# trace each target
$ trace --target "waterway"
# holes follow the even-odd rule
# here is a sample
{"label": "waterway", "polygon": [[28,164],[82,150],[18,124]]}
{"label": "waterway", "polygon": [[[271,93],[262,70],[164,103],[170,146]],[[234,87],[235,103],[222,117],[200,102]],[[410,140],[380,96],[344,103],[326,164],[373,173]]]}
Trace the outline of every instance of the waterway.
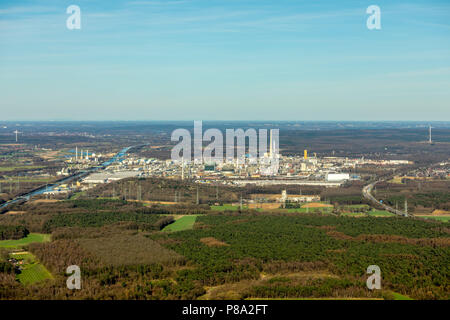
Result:
{"label": "waterway", "polygon": [[92,167],[76,174],[60,180],[55,183],[47,185],[15,198],[0,205],[0,210],[12,204],[23,200],[28,201],[31,197],[42,194],[48,190],[74,180],[78,180],[80,178],[89,174],[105,168],[115,162],[122,161],[128,151],[133,148],[137,146],[129,146],[121,150],[115,155],[110,159],[95,167]]}

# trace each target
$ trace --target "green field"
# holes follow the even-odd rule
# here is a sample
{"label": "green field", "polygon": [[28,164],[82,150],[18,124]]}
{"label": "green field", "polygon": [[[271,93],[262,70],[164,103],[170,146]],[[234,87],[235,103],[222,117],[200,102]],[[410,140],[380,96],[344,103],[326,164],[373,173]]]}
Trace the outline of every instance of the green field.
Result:
{"label": "green field", "polygon": [[79,198],[81,196],[87,192],[84,191],[80,191],[82,192],[77,192],[73,194],[70,198],[70,200],[75,200]]}
{"label": "green field", "polygon": [[365,214],[361,212],[347,212],[340,214],[343,216],[360,217],[361,217],[365,216]]}
{"label": "green field", "polygon": [[307,208],[302,207],[300,208],[296,208],[280,209],[282,210],[286,210],[286,212],[291,213],[313,213],[317,212],[324,213],[329,213],[334,209],[330,207],[325,207]]}
{"label": "green field", "polygon": [[24,262],[29,263],[33,262],[35,258],[34,257],[33,255],[28,252],[23,251],[25,252],[11,253],[10,255],[11,257],[16,259],[19,260],[24,260]]}
{"label": "green field", "polygon": [[7,167],[0,167],[0,172],[7,172],[17,170],[27,170],[36,169],[45,168],[42,166],[9,166]]}
{"label": "green field", "polygon": [[197,215],[188,215],[190,216],[185,216],[177,220],[173,223],[165,227],[162,231],[169,231],[173,232],[185,230],[192,229],[197,217]]}
{"label": "green field", "polygon": [[407,296],[394,292],[391,291],[390,293],[393,295],[395,301],[396,300],[415,300]]}
{"label": "green field", "polygon": [[[34,177],[30,178],[24,177],[22,177],[19,179],[20,183],[26,183],[24,182],[31,183],[38,183],[43,182],[41,183],[49,182],[53,182],[54,180],[54,178],[48,179],[50,178],[44,177]],[[1,181],[0,179],[0,183],[4,184],[5,183],[13,183],[17,181],[17,179],[10,180],[2,179]]]}
{"label": "green field", "polygon": [[37,262],[34,256],[30,253],[26,253],[24,254],[16,255],[12,256],[17,259],[24,259],[25,263],[22,270],[20,274],[17,275],[17,279],[23,284],[26,285],[42,281],[46,279],[51,279],[53,278],[50,272],[41,264]]}
{"label": "green field", "polygon": [[345,205],[341,207],[348,208],[367,208],[368,210],[369,206],[366,204],[357,204],[353,205]]}
{"label": "green field", "polygon": [[15,240],[4,240],[0,241],[0,247],[7,248],[18,248],[29,244],[35,242],[45,242],[50,241],[50,235],[48,234],[31,233],[26,237],[21,239]]}
{"label": "green field", "polygon": [[390,212],[382,210],[372,210],[367,213],[367,214],[371,216],[394,216],[394,214]]}
{"label": "green field", "polygon": [[[227,210],[231,211],[235,211],[239,210],[239,206],[235,206],[230,204],[223,204],[225,205],[217,206],[210,206],[211,210],[218,211],[223,211]],[[243,209],[245,209],[248,207],[243,206]]]}

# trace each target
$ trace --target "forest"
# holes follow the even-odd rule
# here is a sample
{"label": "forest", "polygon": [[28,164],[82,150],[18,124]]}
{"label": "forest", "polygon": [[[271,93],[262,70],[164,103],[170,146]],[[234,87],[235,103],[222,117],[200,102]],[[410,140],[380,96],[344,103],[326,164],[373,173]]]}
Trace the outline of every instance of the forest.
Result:
{"label": "forest", "polygon": [[12,240],[20,239],[26,237],[29,233],[29,232],[24,226],[16,225],[0,225],[0,240],[14,239]]}
{"label": "forest", "polygon": [[[392,291],[416,299],[449,299],[450,287],[450,230],[447,223],[400,217],[377,218],[368,216],[356,218],[319,213],[260,212],[255,210],[211,211],[208,205],[145,205],[139,202],[109,199],[79,199],[65,201],[21,204],[19,209],[26,213],[0,216],[0,231],[5,232],[35,232],[51,234],[51,242],[33,243],[24,247],[53,274],[53,279],[25,286],[15,280],[15,271],[7,261],[8,253],[0,250],[0,299],[214,299],[279,298],[377,298],[392,299]],[[177,212],[198,213],[193,229],[173,232],[161,231],[177,218]],[[68,290],[65,286],[65,269],[72,264],[81,266],[83,281],[82,290]],[[369,291],[365,285],[367,266],[376,264],[382,269],[383,291]]]}

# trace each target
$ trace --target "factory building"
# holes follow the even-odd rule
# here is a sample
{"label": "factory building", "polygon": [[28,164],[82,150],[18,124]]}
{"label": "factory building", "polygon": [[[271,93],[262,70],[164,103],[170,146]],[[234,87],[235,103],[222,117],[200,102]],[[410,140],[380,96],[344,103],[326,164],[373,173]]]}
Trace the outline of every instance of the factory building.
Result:
{"label": "factory building", "polygon": [[350,178],[350,177],[349,173],[327,173],[326,176],[326,181],[340,181],[349,180]]}
{"label": "factory building", "polygon": [[108,172],[94,173],[89,175],[89,176],[82,180],[82,183],[89,184],[101,184],[119,180],[127,178],[139,176],[137,175],[141,174],[137,171],[121,171],[119,172],[111,172],[113,173]]}

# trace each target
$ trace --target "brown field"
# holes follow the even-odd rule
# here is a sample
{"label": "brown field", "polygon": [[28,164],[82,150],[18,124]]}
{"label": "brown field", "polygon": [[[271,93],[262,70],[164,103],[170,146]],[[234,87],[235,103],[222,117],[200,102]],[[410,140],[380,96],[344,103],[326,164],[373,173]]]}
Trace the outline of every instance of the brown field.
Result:
{"label": "brown field", "polygon": [[31,201],[33,203],[53,203],[61,201],[62,200],[50,199],[39,199]]}
{"label": "brown field", "polygon": [[[313,279],[339,278],[337,276],[332,274],[326,270],[318,270],[316,271],[305,271],[285,273],[270,274],[266,273],[261,273],[259,279],[249,280],[243,280],[233,283],[232,283],[209,287],[205,287],[207,293],[199,298],[201,300],[220,300],[224,299],[229,300],[238,300],[243,299],[248,288],[257,285],[262,285],[272,278],[283,276],[292,280],[290,281],[301,282]],[[254,297],[248,297],[245,299],[254,299]]]}
{"label": "brown field", "polygon": [[433,211],[431,215],[448,216],[450,215],[450,211],[440,210],[437,209]]}
{"label": "brown field", "polygon": [[201,238],[200,241],[201,242],[206,245],[210,247],[217,246],[228,246],[230,245],[213,237],[204,237],[206,238]]}
{"label": "brown field", "polygon": [[251,194],[250,197],[251,199],[264,198],[270,200],[276,200],[280,198],[281,196],[282,195],[278,193],[276,194]]}
{"label": "brown field", "polygon": [[7,215],[17,215],[26,213],[26,211],[8,211],[4,214]]}
{"label": "brown field", "polygon": [[85,250],[91,253],[107,265],[114,265],[114,266],[129,265],[163,263],[170,265],[177,264],[184,264],[185,258],[174,251],[165,248],[153,240],[139,234],[133,235],[119,234],[115,234],[109,237],[95,238],[83,238],[76,240]]}
{"label": "brown field", "polygon": [[329,207],[333,207],[333,205],[321,203],[317,203],[314,202],[310,203],[309,203],[302,206],[304,208],[312,208]]}
{"label": "brown field", "polygon": [[281,204],[279,203],[264,203],[260,204],[255,203],[251,204],[248,204],[248,208],[253,209],[261,208],[264,209],[276,209],[280,208]]}
{"label": "brown field", "polygon": [[157,201],[141,200],[142,201],[136,200],[126,200],[128,201],[139,202],[147,204],[159,204],[170,205],[179,204],[179,202],[165,201]]}
{"label": "brown field", "polygon": [[42,158],[47,160],[55,158],[58,154],[60,152],[56,151],[49,151],[44,154],[40,155],[41,157]]}
{"label": "brown field", "polygon": [[170,216],[173,216],[174,220],[177,220],[185,216],[186,215],[181,215],[180,215],[175,214]]}

